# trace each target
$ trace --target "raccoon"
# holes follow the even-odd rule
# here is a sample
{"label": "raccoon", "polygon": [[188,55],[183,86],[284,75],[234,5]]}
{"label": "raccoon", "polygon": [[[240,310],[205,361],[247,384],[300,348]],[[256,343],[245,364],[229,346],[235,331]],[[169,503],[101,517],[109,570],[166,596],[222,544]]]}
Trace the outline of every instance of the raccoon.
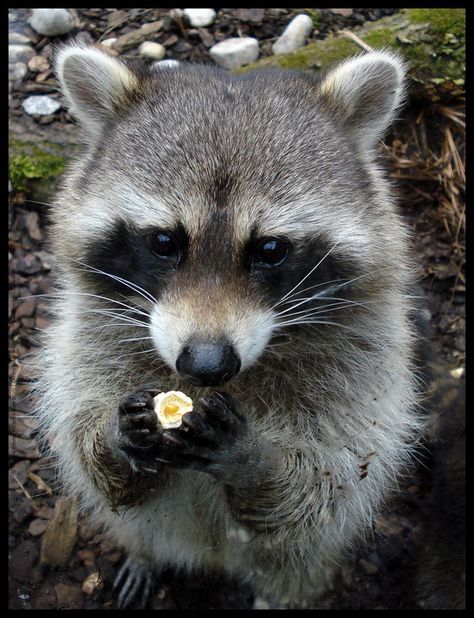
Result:
{"label": "raccoon", "polygon": [[[84,126],[87,146],[83,156],[71,166],[53,208],[50,235],[56,285],[53,326],[47,331],[41,359],[38,416],[43,435],[55,454],[65,491],[78,496],[81,506],[129,555],[116,580],[119,607],[147,601],[155,574],[168,566],[238,578],[273,607],[310,606],[325,590],[345,554],[364,533],[409,464],[423,427],[416,369],[416,334],[410,290],[416,276],[409,253],[407,231],[395,206],[390,185],[377,160],[377,143],[395,117],[404,96],[406,67],[398,55],[382,49],[357,56],[334,67],[321,79],[303,72],[267,69],[236,76],[218,67],[182,63],[152,71],[134,69],[96,49],[72,44],[58,51],[57,76],[71,111]],[[153,411],[153,396],[167,390],[181,390],[193,399],[194,407],[178,429],[162,430]]]}

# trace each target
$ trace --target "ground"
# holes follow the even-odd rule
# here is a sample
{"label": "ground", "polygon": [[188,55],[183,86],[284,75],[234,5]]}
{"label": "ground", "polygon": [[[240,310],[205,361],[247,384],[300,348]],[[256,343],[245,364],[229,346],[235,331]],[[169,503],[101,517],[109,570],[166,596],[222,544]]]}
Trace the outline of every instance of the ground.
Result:
{"label": "ground", "polygon": [[[9,314],[11,403],[10,408],[9,536],[10,558],[10,607],[16,609],[71,609],[114,608],[111,584],[124,555],[104,540],[83,520],[76,524],[70,505],[61,500],[51,461],[40,455],[35,439],[35,421],[30,417],[35,401],[28,394],[29,383],[35,378],[24,362],[37,344],[37,333],[48,325],[46,305],[39,295],[51,292],[49,256],[44,241],[51,190],[13,184],[10,193],[10,293]],[[422,107],[410,104],[380,150],[399,193],[400,210],[412,231],[413,262],[418,268],[430,311],[434,351],[436,406],[444,399],[439,390],[453,394],[453,416],[463,416],[458,397],[464,386],[464,325],[465,321],[463,159],[463,100]],[[424,606],[415,596],[413,585],[417,553],[424,540],[426,521],[430,515],[432,483],[429,454],[421,449],[418,463],[402,482],[400,490],[374,522],[373,532],[341,569],[331,589],[318,603],[317,608],[374,608],[405,609]],[[168,10],[158,9],[120,11],[91,9],[75,11],[80,22],[75,33],[87,43],[129,32],[141,24],[163,19],[165,23],[154,39],[165,45],[168,58],[209,62],[208,48],[224,37],[243,35],[257,36],[264,56],[271,53],[271,42],[282,32],[292,13],[290,9],[221,9],[213,26],[193,30],[181,19],[172,19]],[[202,575],[184,576],[169,570],[157,582],[151,604],[155,608],[205,609],[252,607],[255,599],[235,582],[210,579]],[[57,95],[50,67],[41,72],[30,70],[23,81],[11,85],[10,122],[22,139],[32,136],[33,141],[75,134],[76,128],[65,110],[48,117],[27,118],[21,107],[22,100],[31,93]],[[327,10],[311,11],[317,30],[310,40],[323,38],[333,31],[356,26],[396,11],[388,9],[355,10],[343,16]],[[10,30],[27,34],[38,54],[50,64],[53,51],[52,42],[34,33],[26,24],[27,10],[10,11]],[[64,566],[54,569],[40,564],[48,547],[47,528],[61,533],[60,541],[72,548]],[[138,54],[134,48],[124,55],[133,58]]]}

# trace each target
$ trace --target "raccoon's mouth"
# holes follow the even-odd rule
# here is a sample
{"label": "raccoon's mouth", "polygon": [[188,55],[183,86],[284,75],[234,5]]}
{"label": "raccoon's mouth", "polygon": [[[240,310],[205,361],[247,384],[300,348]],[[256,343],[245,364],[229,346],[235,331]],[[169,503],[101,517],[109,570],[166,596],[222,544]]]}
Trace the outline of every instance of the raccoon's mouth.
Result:
{"label": "raccoon's mouth", "polygon": [[176,368],[180,376],[194,386],[220,386],[231,380],[239,373],[241,366],[241,360],[234,347],[227,339],[220,339],[219,341],[213,342],[202,342],[194,341],[184,346],[180,353],[176,362]]}

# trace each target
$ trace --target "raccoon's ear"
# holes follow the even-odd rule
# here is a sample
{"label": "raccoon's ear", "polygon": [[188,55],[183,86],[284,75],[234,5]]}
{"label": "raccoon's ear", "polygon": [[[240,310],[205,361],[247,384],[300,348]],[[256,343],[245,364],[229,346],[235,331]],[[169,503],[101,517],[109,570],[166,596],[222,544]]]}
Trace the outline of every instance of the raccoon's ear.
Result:
{"label": "raccoon's ear", "polygon": [[101,130],[105,123],[109,120],[119,111],[129,105],[138,86],[138,77],[120,61],[92,47],[85,47],[74,45],[65,47],[60,51],[56,59],[56,70],[61,89],[69,103],[71,113],[75,115],[90,133],[94,134]]}
{"label": "raccoon's ear", "polygon": [[328,109],[344,126],[359,144],[369,148],[375,145],[376,141],[384,134],[394,118],[403,98],[406,69],[403,62],[396,53],[383,50],[370,52],[343,62],[330,71],[320,85],[320,94]]}

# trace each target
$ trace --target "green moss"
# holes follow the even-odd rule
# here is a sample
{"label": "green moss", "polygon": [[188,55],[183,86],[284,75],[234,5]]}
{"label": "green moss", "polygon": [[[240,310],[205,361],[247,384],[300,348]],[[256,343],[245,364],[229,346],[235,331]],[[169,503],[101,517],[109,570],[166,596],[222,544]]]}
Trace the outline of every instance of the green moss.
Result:
{"label": "green moss", "polygon": [[466,20],[465,9],[429,9],[407,9],[406,11],[411,22],[415,24],[428,23],[432,31],[437,32],[444,35],[445,33],[450,32],[455,35],[464,36],[466,25]]}
{"label": "green moss", "polygon": [[58,178],[65,169],[66,161],[65,157],[60,153],[60,147],[56,144],[45,144],[41,146],[29,143],[24,143],[12,138],[9,143],[9,176],[15,190],[28,192],[31,186],[31,181],[41,180],[48,184],[53,180]]}
{"label": "green moss", "polygon": [[[373,48],[392,48],[400,51],[401,55],[406,59],[412,81],[420,86],[415,96],[423,96],[423,86],[430,97],[432,93],[432,85],[444,87],[436,89],[440,97],[445,90],[448,95],[452,92],[453,85],[462,86],[464,82],[465,66],[465,9],[402,9],[398,13],[368,24],[354,32],[363,41]],[[272,67],[301,70],[321,69],[361,51],[354,42],[341,36],[329,36],[325,39],[308,45],[293,53],[267,57],[236,71],[241,73],[260,68]]]}

